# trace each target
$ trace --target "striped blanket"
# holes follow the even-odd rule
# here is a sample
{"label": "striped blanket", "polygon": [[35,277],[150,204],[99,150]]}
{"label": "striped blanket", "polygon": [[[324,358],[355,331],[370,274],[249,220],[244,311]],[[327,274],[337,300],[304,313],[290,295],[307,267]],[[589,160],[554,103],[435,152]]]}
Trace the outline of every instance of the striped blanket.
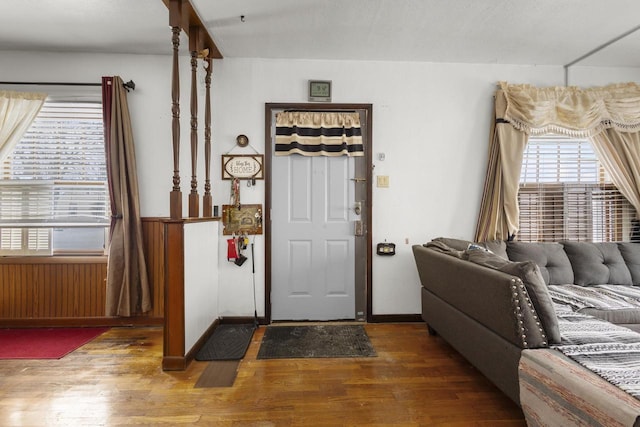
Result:
{"label": "striped blanket", "polygon": [[640,426],[640,334],[623,327],[586,315],[574,312],[569,305],[556,305],[562,343],[549,349],[523,350],[519,370],[521,404],[529,426],[573,426],[590,425],[613,426]]}
{"label": "striped blanket", "polygon": [[559,310],[557,311],[562,343],[553,347],[567,356],[636,398],[640,399],[640,334],[627,328],[615,325],[599,319],[573,312]]}
{"label": "striped blanket", "polygon": [[558,304],[567,305],[576,311],[588,308],[611,310],[634,309],[640,309],[640,286],[608,285],[585,286],[573,285],[548,285],[549,294],[553,301]]}
{"label": "striped blanket", "polygon": [[523,350],[519,366],[520,402],[528,427],[544,426],[549,427],[605,426],[610,427],[639,425],[640,401],[582,367],[553,349],[537,349],[533,350]]}

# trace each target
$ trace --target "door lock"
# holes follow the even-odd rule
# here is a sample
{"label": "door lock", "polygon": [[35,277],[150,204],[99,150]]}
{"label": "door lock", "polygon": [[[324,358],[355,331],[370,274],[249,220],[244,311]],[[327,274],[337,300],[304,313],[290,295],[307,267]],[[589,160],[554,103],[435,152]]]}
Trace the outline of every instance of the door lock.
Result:
{"label": "door lock", "polygon": [[360,202],[356,202],[354,206],[354,213],[357,215],[361,215],[362,205],[362,203]]}

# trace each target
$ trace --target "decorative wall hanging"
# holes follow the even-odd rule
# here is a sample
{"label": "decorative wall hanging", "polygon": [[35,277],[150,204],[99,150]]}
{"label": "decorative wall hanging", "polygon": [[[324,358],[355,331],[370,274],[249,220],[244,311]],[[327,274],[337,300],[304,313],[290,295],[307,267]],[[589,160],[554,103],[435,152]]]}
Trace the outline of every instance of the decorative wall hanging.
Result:
{"label": "decorative wall hanging", "polygon": [[262,204],[243,204],[239,207],[235,205],[223,205],[222,209],[223,231],[223,235],[238,235],[242,234],[253,235],[259,235],[263,234],[262,223],[263,211]]}
{"label": "decorative wall hanging", "polygon": [[222,180],[230,180],[235,178],[240,179],[264,179],[264,171],[263,167],[264,161],[264,155],[260,154],[241,155],[239,154],[224,154],[221,156],[222,160]]}
{"label": "decorative wall hanging", "polygon": [[236,137],[236,144],[240,147],[245,147],[249,145],[249,139],[246,135],[242,134],[241,134]]}

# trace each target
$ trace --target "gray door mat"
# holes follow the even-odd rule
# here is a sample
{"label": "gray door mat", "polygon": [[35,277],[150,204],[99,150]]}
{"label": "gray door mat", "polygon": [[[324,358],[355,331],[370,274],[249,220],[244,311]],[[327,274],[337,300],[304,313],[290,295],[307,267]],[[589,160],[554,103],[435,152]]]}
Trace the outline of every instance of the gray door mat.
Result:
{"label": "gray door mat", "polygon": [[213,333],[195,356],[195,359],[199,361],[224,360],[239,360],[243,358],[251,341],[255,327],[253,324],[223,324],[216,327]]}
{"label": "gray door mat", "polygon": [[336,358],[359,357],[375,357],[376,353],[362,325],[313,325],[311,326],[273,326],[267,327],[256,359],[301,358]]}

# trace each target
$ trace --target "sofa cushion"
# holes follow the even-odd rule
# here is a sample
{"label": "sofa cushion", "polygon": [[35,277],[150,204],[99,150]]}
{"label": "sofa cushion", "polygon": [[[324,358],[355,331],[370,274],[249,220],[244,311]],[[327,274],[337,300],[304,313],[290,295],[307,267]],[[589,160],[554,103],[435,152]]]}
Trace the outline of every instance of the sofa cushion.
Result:
{"label": "sofa cushion", "polygon": [[473,242],[465,240],[452,238],[439,237],[432,240],[432,242],[436,242],[444,245],[454,250],[463,251],[467,249],[469,245],[473,243]]}
{"label": "sofa cushion", "polygon": [[625,262],[630,272],[633,285],[640,285],[640,243],[620,242],[622,243],[618,243],[618,247]]}
{"label": "sofa cushion", "polygon": [[574,283],[581,286],[592,285],[607,284],[632,285],[631,274],[619,249],[617,243],[565,242],[561,242],[573,268],[574,278]]}
{"label": "sofa cushion", "polygon": [[578,312],[585,314],[601,319],[605,320],[611,323],[619,325],[632,324],[640,324],[640,310],[636,309],[628,309],[612,310],[593,308],[584,308]]}
{"label": "sofa cushion", "polygon": [[573,311],[589,315],[617,324],[640,324],[640,287],[636,286],[616,285],[597,285],[591,286],[569,285],[559,285],[557,286],[549,286],[549,294],[558,305],[568,307]]}
{"label": "sofa cushion", "polygon": [[546,284],[543,279],[539,267],[532,261],[527,261],[523,262],[512,262],[505,265],[498,270],[519,277],[524,284],[533,305],[546,333],[549,344],[560,344],[561,338],[557,316]]}
{"label": "sofa cushion", "polygon": [[509,259],[506,250],[506,242],[501,240],[492,240],[490,241],[486,241],[481,243],[485,248],[504,259]]}
{"label": "sofa cushion", "polygon": [[533,261],[538,265],[544,281],[547,285],[568,284],[574,283],[574,274],[569,259],[563,249],[562,245],[558,243],[526,242],[521,242],[511,241],[506,244],[507,253],[510,260],[519,262],[528,261]]}
{"label": "sofa cushion", "polygon": [[501,268],[505,265],[511,263],[511,261],[507,260],[492,252],[485,250],[469,249],[465,251],[465,258],[474,263],[487,267],[492,268],[497,270]]}
{"label": "sofa cushion", "polygon": [[468,250],[467,254],[469,261],[518,277],[524,284],[528,295],[546,334],[548,343],[553,344],[559,344],[561,340],[557,317],[552,300],[548,292],[547,286],[536,263],[531,261],[519,262],[513,262],[504,259],[498,255],[491,252],[478,250]]}
{"label": "sofa cushion", "polygon": [[458,258],[462,258],[466,256],[465,251],[463,250],[458,250],[451,247],[445,244],[443,241],[434,240],[423,244],[423,246]]}

